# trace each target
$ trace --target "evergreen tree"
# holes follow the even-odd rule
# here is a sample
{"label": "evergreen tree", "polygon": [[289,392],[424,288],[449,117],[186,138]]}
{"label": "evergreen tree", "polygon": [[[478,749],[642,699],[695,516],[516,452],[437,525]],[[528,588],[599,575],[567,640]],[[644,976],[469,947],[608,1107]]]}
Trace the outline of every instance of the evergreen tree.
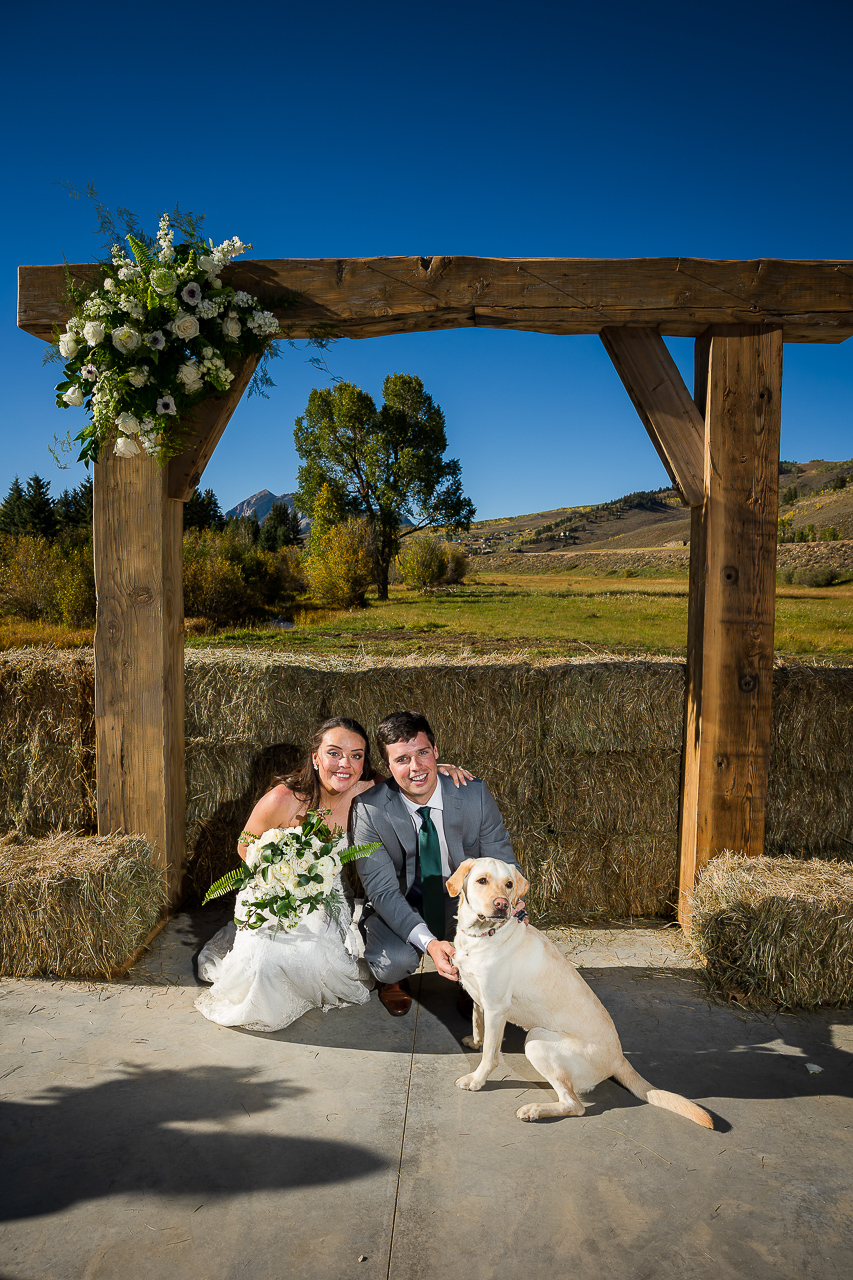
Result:
{"label": "evergreen tree", "polygon": [[184,505],[184,529],[196,529],[200,530],[213,529],[220,532],[224,527],[226,522],[221,510],[219,502],[213,490],[209,488],[202,493],[199,489],[195,489],[191,497]]}
{"label": "evergreen tree", "polygon": [[25,494],[17,475],[13,481],[6,497],[0,505],[0,532],[16,536],[25,531],[24,512]]}
{"label": "evergreen tree", "polygon": [[49,493],[49,483],[36,474],[29,479],[24,495],[22,507],[26,532],[35,536],[40,536],[50,540],[54,538],[56,533],[56,519],[53,508],[53,503]]}
{"label": "evergreen tree", "polygon": [[274,551],[283,547],[301,545],[301,538],[298,513],[293,509],[289,508],[285,502],[274,504],[262,523],[258,543],[261,549]]}

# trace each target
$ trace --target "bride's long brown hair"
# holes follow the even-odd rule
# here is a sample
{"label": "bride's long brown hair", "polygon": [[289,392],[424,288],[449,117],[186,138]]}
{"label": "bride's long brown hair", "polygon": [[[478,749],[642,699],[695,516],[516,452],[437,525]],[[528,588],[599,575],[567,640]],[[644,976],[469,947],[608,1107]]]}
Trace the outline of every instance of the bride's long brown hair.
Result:
{"label": "bride's long brown hair", "polygon": [[321,794],[318,771],[314,767],[312,756],[320,747],[326,733],[337,728],[341,728],[362,738],[364,742],[364,755],[361,780],[372,781],[378,777],[370,757],[370,744],[366,729],[357,721],[348,717],[333,717],[322,723],[312,736],[307,753],[302,762],[295,770],[286,775],[275,779],[275,783],[284,783],[300,800],[307,801],[310,809],[319,809]]}

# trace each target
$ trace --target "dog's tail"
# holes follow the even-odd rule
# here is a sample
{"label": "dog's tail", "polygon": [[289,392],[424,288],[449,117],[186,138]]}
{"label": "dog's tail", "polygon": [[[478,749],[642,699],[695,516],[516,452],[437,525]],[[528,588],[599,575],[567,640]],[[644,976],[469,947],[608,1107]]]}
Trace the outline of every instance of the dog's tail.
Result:
{"label": "dog's tail", "polygon": [[681,1095],[657,1089],[639,1075],[630,1063],[623,1057],[621,1065],[613,1074],[615,1079],[637,1097],[651,1104],[679,1114],[708,1129],[714,1129],[713,1119],[708,1112]]}

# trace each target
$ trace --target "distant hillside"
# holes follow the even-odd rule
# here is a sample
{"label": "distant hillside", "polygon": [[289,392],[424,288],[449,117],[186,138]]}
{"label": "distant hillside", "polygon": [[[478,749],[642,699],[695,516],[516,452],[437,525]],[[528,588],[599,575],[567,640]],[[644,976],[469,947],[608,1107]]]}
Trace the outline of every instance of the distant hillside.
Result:
{"label": "distant hillside", "polygon": [[[673,488],[630,494],[603,504],[562,508],[540,513],[476,522],[461,540],[471,555],[516,551],[531,553],[570,550],[575,547],[590,551],[674,547],[690,543],[690,513]],[[853,459],[837,462],[816,459],[807,463],[785,462],[780,464],[780,518],[787,522],[788,537],[813,525],[817,539],[824,530],[835,529],[840,539],[853,539]]]}
{"label": "distant hillside", "polygon": [[[290,493],[275,495],[268,489],[264,489],[239,503],[225,513],[226,518],[248,518],[253,514],[257,514],[258,522],[262,523],[274,505],[280,503],[285,503],[288,508],[292,510],[294,506],[295,494]],[[304,533],[310,526],[310,520],[306,517],[300,515],[300,527]]]}

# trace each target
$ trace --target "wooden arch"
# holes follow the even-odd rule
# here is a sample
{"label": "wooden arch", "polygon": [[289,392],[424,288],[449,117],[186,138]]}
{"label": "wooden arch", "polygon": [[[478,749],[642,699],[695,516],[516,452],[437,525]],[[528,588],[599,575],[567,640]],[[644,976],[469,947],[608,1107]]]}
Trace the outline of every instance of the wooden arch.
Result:
{"label": "wooden arch", "polygon": [[[853,333],[853,262],[783,260],[725,261],[676,258],[620,260],[418,257],[398,258],[251,261],[227,269],[227,281],[267,301],[295,291],[299,302],[279,315],[289,337],[307,337],[319,324],[352,338],[471,326],[507,328],[558,334],[599,334],[669,474],[692,513],[686,698],[679,830],[680,920],[686,925],[696,871],[722,849],[763,852],[770,733],[783,342],[841,342]],[[254,361],[241,364],[229,393],[200,406],[188,450],[162,469],[145,456],[121,460],[107,453],[95,469],[94,549],[98,604],[95,639],[98,829],[146,833],[155,847],[175,904],[182,899],[185,869],[184,697],[181,503],[189,498],[251,377]],[[45,340],[69,318],[62,266],[19,267],[19,327]],[[669,354],[662,335],[695,338],[695,376],[692,396]],[[70,267],[80,279],[91,278],[92,267]]]}

